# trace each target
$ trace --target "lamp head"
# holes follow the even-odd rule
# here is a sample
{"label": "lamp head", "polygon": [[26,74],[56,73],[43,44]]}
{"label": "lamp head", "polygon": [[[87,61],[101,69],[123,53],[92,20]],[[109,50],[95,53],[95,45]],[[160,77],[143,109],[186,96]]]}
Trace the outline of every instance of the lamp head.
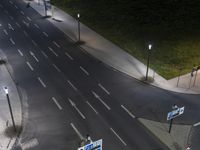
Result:
{"label": "lamp head", "polygon": [[77,17],[80,18],[80,14],[78,12]]}
{"label": "lamp head", "polygon": [[8,88],[6,87],[4,87],[4,90],[7,95],[8,93]]}
{"label": "lamp head", "polygon": [[149,44],[148,47],[150,51],[152,47],[152,44]]}

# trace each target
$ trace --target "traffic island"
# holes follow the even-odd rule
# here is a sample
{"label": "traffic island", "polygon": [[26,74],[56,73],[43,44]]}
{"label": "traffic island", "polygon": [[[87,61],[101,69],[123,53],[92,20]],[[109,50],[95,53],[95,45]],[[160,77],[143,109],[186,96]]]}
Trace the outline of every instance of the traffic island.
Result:
{"label": "traffic island", "polygon": [[168,132],[169,128],[169,124],[167,123],[162,123],[145,119],[139,118],[138,120],[149,130],[163,143],[171,150],[185,150],[188,146],[188,141],[190,134],[190,133],[192,126],[190,125],[180,125],[174,124],[172,128],[170,133]]}

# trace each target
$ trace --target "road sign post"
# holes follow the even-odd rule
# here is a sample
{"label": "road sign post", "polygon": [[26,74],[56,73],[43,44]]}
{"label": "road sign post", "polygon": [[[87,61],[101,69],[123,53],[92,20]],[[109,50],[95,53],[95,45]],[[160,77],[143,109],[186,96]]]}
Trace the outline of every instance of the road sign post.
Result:
{"label": "road sign post", "polygon": [[169,131],[168,131],[170,134],[173,122],[173,119],[183,114],[184,112],[185,107],[180,107],[182,108],[177,107],[175,104],[176,107],[172,107],[175,108],[175,109],[170,112],[168,112],[167,117],[168,122],[170,119],[170,122]]}

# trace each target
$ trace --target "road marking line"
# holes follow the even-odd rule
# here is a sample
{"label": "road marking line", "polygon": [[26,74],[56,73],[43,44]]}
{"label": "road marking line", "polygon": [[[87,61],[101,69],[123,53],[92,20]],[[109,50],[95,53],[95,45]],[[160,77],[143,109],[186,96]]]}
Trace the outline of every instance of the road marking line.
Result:
{"label": "road marking line", "polygon": [[39,61],[35,55],[32,51],[29,51],[30,54],[38,63]]}
{"label": "road marking line", "polygon": [[10,38],[10,42],[14,45],[15,45],[15,43],[12,38]]}
{"label": "road marking line", "polygon": [[17,5],[15,5],[15,8],[18,9]]}
{"label": "road marking line", "polygon": [[19,12],[23,15],[24,15],[24,12],[22,11]]}
{"label": "road marking line", "polygon": [[8,28],[14,31],[14,29],[11,24],[8,23]]}
{"label": "road marking line", "polygon": [[94,107],[87,101],[86,102],[92,109],[97,115],[98,113]]}
{"label": "road marking line", "polygon": [[99,83],[98,86],[109,95],[110,95],[110,92],[104,87],[102,87],[104,86]]}
{"label": "road marking line", "polygon": [[43,87],[46,88],[47,87],[44,83],[40,77],[37,78]]}
{"label": "road marking line", "polygon": [[41,52],[44,56],[45,58],[49,58],[48,57],[44,51],[41,51]]}
{"label": "road marking line", "polygon": [[193,125],[195,127],[200,125],[200,122],[196,123]]}
{"label": "road marking line", "polygon": [[84,69],[81,65],[80,68],[88,77],[89,75],[88,71],[85,70],[87,69]]}
{"label": "road marking line", "polygon": [[32,41],[33,45],[36,46],[37,46],[37,44],[33,39]]}
{"label": "road marking line", "polygon": [[8,33],[6,29],[3,30],[6,35],[8,35]]}
{"label": "road marking line", "polygon": [[125,140],[121,140],[123,139],[111,128],[110,129],[117,137],[126,147],[128,145],[123,141]]}
{"label": "road marking line", "polygon": [[16,24],[20,29],[21,27],[21,25],[20,24],[16,22]]}
{"label": "road marking line", "polygon": [[42,32],[47,38],[48,36],[49,35],[45,32]]}
{"label": "road marking line", "polygon": [[27,32],[23,30],[24,35],[27,37],[28,37],[28,33]]}
{"label": "road marking line", "polygon": [[60,104],[58,102],[53,96],[52,99],[59,109],[60,110],[62,110],[62,108]]}
{"label": "road marking line", "polygon": [[61,72],[61,70],[54,64],[52,64],[55,69],[59,72]]}
{"label": "road marking line", "polygon": [[136,118],[135,117],[125,106],[121,105],[121,106],[132,118]]}
{"label": "road marking line", "polygon": [[19,48],[18,50],[19,53],[22,57],[23,55],[23,54]]}
{"label": "road marking line", "polygon": [[31,70],[33,71],[34,70],[30,63],[27,61],[26,63]]}
{"label": "road marking line", "polygon": [[33,139],[32,139],[25,143],[21,144],[21,146],[22,150],[26,150],[34,147],[38,145],[39,145],[39,141],[35,138]]}
{"label": "road marking line", "polygon": [[58,54],[50,47],[48,47],[49,50],[57,57],[58,57]]}
{"label": "road marking line", "polygon": [[13,2],[11,1],[8,2],[13,5]]}
{"label": "road marking line", "polygon": [[69,59],[73,60],[73,56],[72,58],[66,51],[65,54]]}
{"label": "road marking line", "polygon": [[80,139],[83,140],[84,139],[80,132],[78,130],[74,125],[75,124],[71,123],[70,124]]}
{"label": "road marking line", "polygon": [[77,89],[69,80],[67,81],[74,90],[77,91]]}
{"label": "road marking line", "polygon": [[111,108],[101,99],[99,95],[98,95],[93,91],[91,91],[95,98],[96,98],[109,110],[111,110]]}
{"label": "road marking line", "polygon": [[73,108],[74,106],[75,109],[83,119],[87,119],[86,118],[83,114],[77,107],[75,103],[69,98],[68,99],[69,101]]}
{"label": "road marking line", "polygon": [[39,29],[40,28],[35,22],[34,26]]}
{"label": "road marking line", "polygon": [[32,19],[31,18],[27,16],[26,18],[30,21],[32,21]]}
{"label": "road marking line", "polygon": [[56,45],[59,49],[60,47],[60,45],[54,41],[53,40],[54,45]]}

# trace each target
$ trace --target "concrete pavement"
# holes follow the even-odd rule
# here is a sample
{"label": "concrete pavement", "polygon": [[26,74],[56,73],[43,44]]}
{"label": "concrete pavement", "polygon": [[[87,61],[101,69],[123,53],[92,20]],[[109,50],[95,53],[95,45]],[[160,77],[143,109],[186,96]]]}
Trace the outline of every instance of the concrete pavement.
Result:
{"label": "concrete pavement", "polygon": [[[5,66],[5,64],[1,64],[0,67],[0,93],[1,97],[0,102],[0,150],[2,150],[11,149],[16,140],[17,136],[20,132],[21,129],[22,119],[21,102],[19,97],[17,88],[13,80],[10,75],[10,74]],[[8,88],[9,92],[10,101],[14,119],[17,131],[17,133],[15,132],[14,131],[12,122],[9,109],[8,103],[4,89],[2,89],[6,86]]]}

